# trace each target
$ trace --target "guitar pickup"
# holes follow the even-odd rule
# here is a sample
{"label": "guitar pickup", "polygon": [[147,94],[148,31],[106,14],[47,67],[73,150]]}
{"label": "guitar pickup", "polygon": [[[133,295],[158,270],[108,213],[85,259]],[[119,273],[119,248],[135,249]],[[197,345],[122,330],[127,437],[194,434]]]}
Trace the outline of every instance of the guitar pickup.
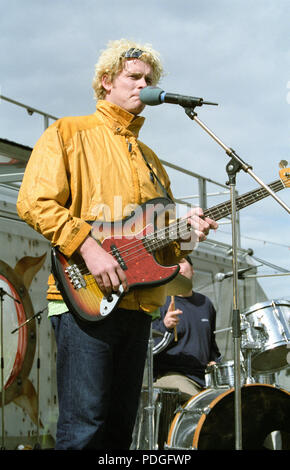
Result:
{"label": "guitar pickup", "polygon": [[66,268],[65,271],[67,274],[70,280],[70,281],[75,289],[78,290],[81,288],[87,287],[86,286],[86,282],[82,275],[80,270],[76,264],[73,264]]}
{"label": "guitar pickup", "polygon": [[118,262],[120,266],[124,271],[128,269],[125,262],[124,261],[116,245],[112,244],[111,243],[111,248],[113,256],[115,257]]}

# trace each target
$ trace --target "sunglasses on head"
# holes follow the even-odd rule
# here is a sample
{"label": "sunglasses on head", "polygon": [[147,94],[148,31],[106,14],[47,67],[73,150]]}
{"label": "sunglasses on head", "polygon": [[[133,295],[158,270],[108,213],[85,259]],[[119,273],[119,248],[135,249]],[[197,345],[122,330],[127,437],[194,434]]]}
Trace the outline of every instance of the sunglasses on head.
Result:
{"label": "sunglasses on head", "polygon": [[126,58],[139,58],[144,52],[144,51],[132,47],[122,55]]}

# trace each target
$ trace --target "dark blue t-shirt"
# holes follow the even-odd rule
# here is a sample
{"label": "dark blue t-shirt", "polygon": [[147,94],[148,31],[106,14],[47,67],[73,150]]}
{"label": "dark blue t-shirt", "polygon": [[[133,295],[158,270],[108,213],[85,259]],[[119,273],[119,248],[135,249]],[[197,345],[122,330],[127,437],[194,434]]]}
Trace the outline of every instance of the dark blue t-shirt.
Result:
{"label": "dark blue t-shirt", "polygon": [[[220,358],[220,353],[216,343],[214,333],[216,321],[216,312],[212,303],[209,298],[199,293],[193,292],[191,297],[185,297],[175,296],[175,309],[180,309],[183,313],[179,316],[180,320],[177,329],[178,341],[175,342],[173,334],[169,345],[165,349],[154,356],[154,379],[169,372],[177,372],[187,376],[195,381],[203,387],[205,386],[205,368],[210,361],[218,361]],[[153,322],[152,326],[153,330],[157,330],[163,333],[168,331],[164,325],[163,320],[168,309],[171,298],[168,297],[166,303],[160,310],[161,318]],[[160,339],[157,337],[154,341],[157,343]]]}

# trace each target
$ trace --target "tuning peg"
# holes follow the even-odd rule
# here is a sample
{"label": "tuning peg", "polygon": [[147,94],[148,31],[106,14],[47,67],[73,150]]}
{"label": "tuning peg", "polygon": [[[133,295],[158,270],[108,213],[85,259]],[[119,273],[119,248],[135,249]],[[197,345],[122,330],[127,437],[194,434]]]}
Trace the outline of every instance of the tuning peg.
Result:
{"label": "tuning peg", "polygon": [[288,162],[286,160],[282,160],[279,162],[279,166],[282,170],[282,168],[286,168],[288,166]]}

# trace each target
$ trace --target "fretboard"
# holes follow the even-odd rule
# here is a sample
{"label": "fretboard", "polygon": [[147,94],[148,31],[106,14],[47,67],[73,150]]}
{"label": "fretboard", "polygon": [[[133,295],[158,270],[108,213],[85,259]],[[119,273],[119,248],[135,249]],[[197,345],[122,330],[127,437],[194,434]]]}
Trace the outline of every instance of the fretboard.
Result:
{"label": "fretboard", "polygon": [[[236,210],[238,211],[243,208],[255,203],[269,195],[266,189],[260,188],[255,190],[248,192],[236,198]],[[227,216],[231,213],[231,201],[227,201],[204,211],[204,215],[211,218],[216,221]],[[272,191],[277,192],[283,189],[284,186],[281,180],[277,180],[272,183],[268,185]]]}
{"label": "fretboard", "polygon": [[[143,241],[145,246],[148,251],[153,252],[157,249],[162,248],[167,246],[175,240],[182,239],[186,233],[190,233],[190,227],[185,219],[180,219],[157,231],[145,237]],[[269,195],[268,191],[262,187],[248,192],[236,198],[236,209],[237,211],[250,205],[255,203]],[[221,203],[209,209],[204,210],[204,216],[212,219],[216,221],[221,219],[231,214],[231,202],[230,200],[224,203]],[[272,191],[277,192],[283,189],[284,186],[281,180],[277,180],[268,185]]]}

